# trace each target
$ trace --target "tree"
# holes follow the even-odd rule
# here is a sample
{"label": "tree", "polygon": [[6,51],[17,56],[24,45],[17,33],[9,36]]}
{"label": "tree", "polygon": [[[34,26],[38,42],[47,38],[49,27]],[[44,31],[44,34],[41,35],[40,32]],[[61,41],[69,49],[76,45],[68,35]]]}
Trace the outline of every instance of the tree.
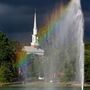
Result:
{"label": "tree", "polygon": [[15,54],[12,48],[14,47],[10,44],[13,44],[11,42],[3,32],[0,32],[0,81],[3,82],[9,82],[13,81],[13,80],[16,75],[16,69],[14,65],[15,63]]}
{"label": "tree", "polygon": [[85,46],[85,82],[90,82],[90,43],[86,43]]}

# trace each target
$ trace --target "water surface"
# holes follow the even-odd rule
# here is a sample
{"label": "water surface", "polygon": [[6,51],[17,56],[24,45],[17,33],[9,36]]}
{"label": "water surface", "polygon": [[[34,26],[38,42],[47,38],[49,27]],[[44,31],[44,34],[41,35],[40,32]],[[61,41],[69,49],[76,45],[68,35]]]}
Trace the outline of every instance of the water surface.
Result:
{"label": "water surface", "polygon": [[[9,87],[7,88],[0,88],[0,90],[82,90],[79,88],[68,88],[70,87],[66,88],[35,88],[25,87],[27,88],[19,87],[10,87],[12,88]],[[90,88],[84,88],[84,90],[90,90]]]}

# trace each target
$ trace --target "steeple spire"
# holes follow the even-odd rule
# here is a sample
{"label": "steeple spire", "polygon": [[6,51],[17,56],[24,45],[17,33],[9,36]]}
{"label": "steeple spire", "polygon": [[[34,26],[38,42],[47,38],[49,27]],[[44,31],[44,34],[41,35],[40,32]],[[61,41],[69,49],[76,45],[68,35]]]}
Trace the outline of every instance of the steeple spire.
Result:
{"label": "steeple spire", "polygon": [[34,23],[33,32],[32,39],[31,46],[38,47],[39,46],[37,34],[37,30],[36,17],[36,11],[35,9],[34,19]]}
{"label": "steeple spire", "polygon": [[34,22],[33,33],[35,36],[37,33],[37,29],[36,18],[36,9],[35,11],[34,18]]}
{"label": "steeple spire", "polygon": [[44,50],[39,47],[38,36],[37,35],[37,31],[36,18],[36,12],[35,10],[34,17],[34,24],[33,28],[32,41],[30,46],[23,46],[25,47],[21,49],[27,53],[25,54],[33,54],[40,55],[44,55]]}

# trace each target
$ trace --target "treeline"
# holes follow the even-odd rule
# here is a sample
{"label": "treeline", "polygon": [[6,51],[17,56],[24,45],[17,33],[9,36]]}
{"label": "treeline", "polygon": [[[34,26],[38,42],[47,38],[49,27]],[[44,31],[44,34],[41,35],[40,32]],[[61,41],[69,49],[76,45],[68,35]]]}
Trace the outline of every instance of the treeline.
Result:
{"label": "treeline", "polygon": [[[2,32],[0,32],[0,82],[13,82],[17,81],[18,77],[19,79],[18,68],[16,67],[17,57],[18,56],[16,56],[18,51],[20,51],[22,47],[19,42],[9,40],[7,36]],[[85,46],[85,82],[90,82],[90,43],[86,43]]]}
{"label": "treeline", "polygon": [[90,82],[90,43],[86,43],[85,46],[85,82]]}
{"label": "treeline", "polygon": [[7,34],[5,34],[2,32],[0,32],[0,82],[13,82],[15,78],[19,77],[18,76],[16,64],[16,54],[17,44],[19,43],[12,41],[10,41],[6,35]]}

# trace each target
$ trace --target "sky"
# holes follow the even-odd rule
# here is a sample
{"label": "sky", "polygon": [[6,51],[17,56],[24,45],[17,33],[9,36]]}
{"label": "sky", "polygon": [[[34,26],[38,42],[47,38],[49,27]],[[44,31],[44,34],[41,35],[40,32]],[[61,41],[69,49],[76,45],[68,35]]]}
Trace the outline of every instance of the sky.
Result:
{"label": "sky", "polygon": [[[57,4],[63,2],[65,4],[66,4],[71,0],[0,0],[0,31],[5,32],[8,36],[10,39],[14,40],[18,40],[24,42],[22,41],[28,42],[30,40],[32,32],[33,26],[33,15],[35,11],[35,7],[36,8],[37,14],[37,23],[39,28],[42,23],[43,23],[45,18],[44,17],[50,14],[52,10],[55,6]],[[84,30],[85,34],[84,36],[84,40],[89,41],[90,41],[90,29],[89,31],[90,27],[90,0],[81,0],[82,11],[83,11],[85,24],[84,26]]]}

